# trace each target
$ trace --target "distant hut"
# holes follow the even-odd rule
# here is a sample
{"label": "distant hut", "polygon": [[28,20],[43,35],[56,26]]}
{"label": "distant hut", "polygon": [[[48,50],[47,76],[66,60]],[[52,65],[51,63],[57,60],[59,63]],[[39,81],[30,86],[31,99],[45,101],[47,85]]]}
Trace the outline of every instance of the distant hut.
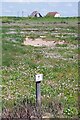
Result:
{"label": "distant hut", "polygon": [[46,16],[53,17],[60,17],[60,14],[57,12],[49,12],[49,14],[48,12]]}
{"label": "distant hut", "polygon": [[37,11],[35,11],[31,13],[30,17],[42,17],[42,15]]}

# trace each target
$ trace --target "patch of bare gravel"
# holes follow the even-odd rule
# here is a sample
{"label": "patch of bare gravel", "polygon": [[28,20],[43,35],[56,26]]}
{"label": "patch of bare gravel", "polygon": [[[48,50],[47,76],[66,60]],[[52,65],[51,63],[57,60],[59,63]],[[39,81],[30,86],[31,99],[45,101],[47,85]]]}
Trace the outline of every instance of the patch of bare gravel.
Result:
{"label": "patch of bare gravel", "polygon": [[32,39],[27,37],[24,42],[23,44],[25,45],[38,46],[55,46],[57,44],[65,44],[65,42],[63,41],[56,41],[58,42],[52,41],[48,41],[41,39],[43,38]]}

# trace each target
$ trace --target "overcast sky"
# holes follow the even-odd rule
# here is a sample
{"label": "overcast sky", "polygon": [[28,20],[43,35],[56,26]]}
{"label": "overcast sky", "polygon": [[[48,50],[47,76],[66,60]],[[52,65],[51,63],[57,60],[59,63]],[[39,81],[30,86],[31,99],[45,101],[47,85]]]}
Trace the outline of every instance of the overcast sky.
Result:
{"label": "overcast sky", "polygon": [[[36,10],[40,12],[43,16],[47,14],[48,12],[52,12],[56,11],[60,13],[62,17],[67,16],[67,17],[70,16],[78,16],[78,4],[77,0],[73,0],[74,1],[76,2],[57,2],[61,0],[56,0],[56,2],[47,2],[49,0],[43,0],[46,1],[46,2],[35,2],[38,0],[28,0],[27,1],[27,2],[24,2],[25,1],[27,0],[25,0],[17,0],[17,2],[15,2],[15,0],[12,1],[14,2],[10,1],[12,2],[8,2],[11,0],[3,0],[2,4],[2,8],[1,7],[1,2],[0,5],[0,17],[1,15],[4,16],[20,16],[24,15],[22,16],[27,16],[31,14],[32,12]],[[34,2],[29,2],[28,1],[33,1]],[[1,13],[1,8],[2,10],[2,11]],[[72,0],[70,0],[68,0],[70,1]]]}
{"label": "overcast sky", "polygon": [[[5,2],[55,2],[55,0],[0,0],[0,1]],[[56,2],[79,2],[79,0],[56,0]]]}

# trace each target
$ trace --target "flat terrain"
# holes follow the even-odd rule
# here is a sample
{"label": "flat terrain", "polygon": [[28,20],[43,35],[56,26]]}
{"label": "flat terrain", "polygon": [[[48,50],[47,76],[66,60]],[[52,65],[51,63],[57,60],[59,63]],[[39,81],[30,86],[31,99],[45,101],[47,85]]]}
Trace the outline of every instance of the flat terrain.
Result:
{"label": "flat terrain", "polygon": [[40,73],[44,75],[43,80],[41,83],[41,91],[42,107],[45,115],[46,113],[50,114],[54,117],[74,118],[78,116],[78,93],[77,95],[78,87],[78,18],[27,18],[5,17],[1,18],[0,17],[0,21],[2,19],[2,28],[1,32],[2,40],[2,90],[3,111],[5,108],[11,110],[16,106],[19,106],[23,104],[25,100],[31,101],[32,105],[36,104],[35,103],[35,81],[34,76],[38,73]]}

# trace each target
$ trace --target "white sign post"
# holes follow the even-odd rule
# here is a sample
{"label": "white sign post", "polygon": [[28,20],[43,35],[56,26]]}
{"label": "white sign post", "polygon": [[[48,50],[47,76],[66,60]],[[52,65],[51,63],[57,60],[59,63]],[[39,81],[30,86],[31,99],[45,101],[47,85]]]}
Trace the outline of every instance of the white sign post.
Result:
{"label": "white sign post", "polygon": [[40,84],[43,79],[43,74],[37,74],[36,77],[36,104],[40,106],[41,104],[41,97]]}
{"label": "white sign post", "polygon": [[43,80],[43,74],[37,74],[36,77],[36,82],[39,82]]}

